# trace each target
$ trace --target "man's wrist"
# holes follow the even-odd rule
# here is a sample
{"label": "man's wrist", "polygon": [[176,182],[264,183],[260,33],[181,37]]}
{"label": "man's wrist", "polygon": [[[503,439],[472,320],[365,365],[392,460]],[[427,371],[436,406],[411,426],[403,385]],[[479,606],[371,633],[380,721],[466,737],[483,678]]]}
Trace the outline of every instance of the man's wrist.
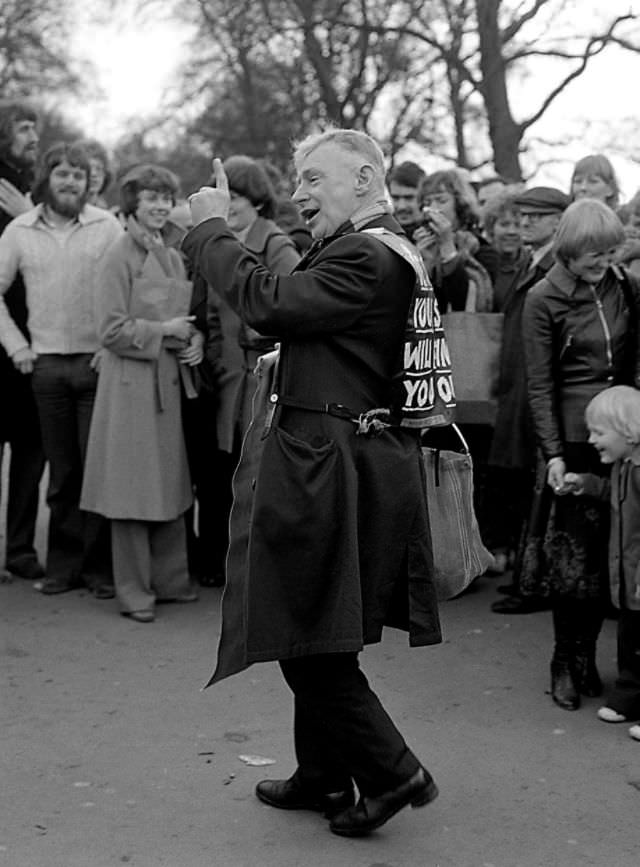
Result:
{"label": "man's wrist", "polygon": [[8,352],[9,357],[14,361],[15,357],[26,350],[30,351],[32,349],[28,343],[25,343],[12,351]]}

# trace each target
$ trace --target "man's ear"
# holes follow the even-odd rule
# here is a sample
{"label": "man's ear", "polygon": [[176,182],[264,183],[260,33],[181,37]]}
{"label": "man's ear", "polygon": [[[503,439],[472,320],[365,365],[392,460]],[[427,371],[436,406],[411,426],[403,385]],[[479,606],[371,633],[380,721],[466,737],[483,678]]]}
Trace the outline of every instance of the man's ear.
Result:
{"label": "man's ear", "polygon": [[370,192],[375,173],[374,168],[369,164],[365,163],[359,167],[356,173],[356,178],[355,189],[357,195],[364,195]]}

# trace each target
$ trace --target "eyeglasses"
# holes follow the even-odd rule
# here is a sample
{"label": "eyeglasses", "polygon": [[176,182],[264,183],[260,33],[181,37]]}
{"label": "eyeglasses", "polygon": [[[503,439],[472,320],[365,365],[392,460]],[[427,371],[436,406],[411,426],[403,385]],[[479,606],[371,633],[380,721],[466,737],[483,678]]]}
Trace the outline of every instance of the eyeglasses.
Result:
{"label": "eyeglasses", "polygon": [[521,221],[528,220],[532,222],[538,222],[542,219],[548,216],[552,215],[557,212],[550,211],[544,212],[546,211],[525,212],[521,211],[520,212]]}

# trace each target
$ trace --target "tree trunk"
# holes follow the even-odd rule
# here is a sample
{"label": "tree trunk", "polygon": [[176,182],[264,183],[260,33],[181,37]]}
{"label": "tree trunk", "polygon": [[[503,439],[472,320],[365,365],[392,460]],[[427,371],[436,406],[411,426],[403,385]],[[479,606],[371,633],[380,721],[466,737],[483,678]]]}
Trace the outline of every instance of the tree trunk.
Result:
{"label": "tree trunk", "polygon": [[513,182],[523,180],[519,157],[519,148],[522,136],[522,128],[514,121],[511,111],[508,96],[500,30],[498,23],[498,11],[501,0],[476,0],[482,79],[481,91],[487,114],[495,168],[498,174]]}
{"label": "tree trunk", "polygon": [[457,70],[452,63],[447,63],[447,77],[449,88],[449,99],[453,115],[457,158],[456,162],[458,166],[465,169],[469,169],[469,161],[465,137],[465,117],[459,76]]}

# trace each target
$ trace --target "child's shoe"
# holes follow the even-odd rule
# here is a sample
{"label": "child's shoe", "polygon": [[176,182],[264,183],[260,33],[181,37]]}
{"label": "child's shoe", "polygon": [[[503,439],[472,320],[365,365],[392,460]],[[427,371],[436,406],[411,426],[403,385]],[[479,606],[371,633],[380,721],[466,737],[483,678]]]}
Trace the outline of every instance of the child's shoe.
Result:
{"label": "child's shoe", "polygon": [[640,742],[640,724],[636,724],[630,727],[629,732],[630,737]]}
{"label": "child's shoe", "polygon": [[[597,711],[597,715],[600,720],[610,723],[622,723],[627,721],[627,718],[610,707],[604,706]],[[640,729],[640,726],[636,727]]]}

